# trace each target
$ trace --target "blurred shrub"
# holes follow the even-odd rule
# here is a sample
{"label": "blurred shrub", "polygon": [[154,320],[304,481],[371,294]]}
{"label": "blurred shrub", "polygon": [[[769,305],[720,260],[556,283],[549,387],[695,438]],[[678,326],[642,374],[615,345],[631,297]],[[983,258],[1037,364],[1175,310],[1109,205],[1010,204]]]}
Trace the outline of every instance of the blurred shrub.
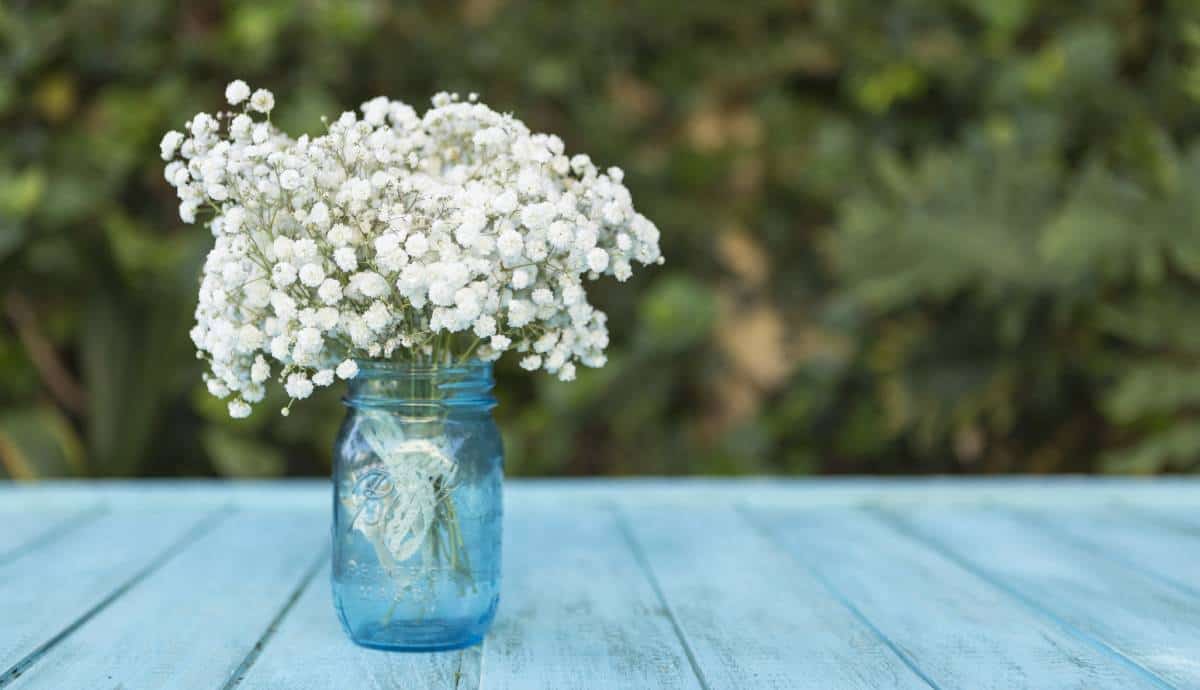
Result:
{"label": "blurred shrub", "polygon": [[420,104],[437,89],[472,91],[605,163],[623,165],[639,208],[662,226],[668,264],[621,289],[598,284],[597,301],[613,315],[612,363],[567,387],[502,366],[499,410],[514,474],[1190,470],[1200,461],[1200,200],[1200,116],[1200,9],[1192,2],[921,0],[526,2],[481,0],[404,5],[375,0],[12,2],[0,8],[0,297],[0,472],[10,475],[323,474],[341,412],[335,391],[297,407],[290,418],[264,413],[235,424],[203,391],[187,335],[206,232],[180,224],[156,154],[159,136],[197,111],[219,108],[224,84],[235,75],[277,91],[280,124],[294,131],[316,131],[320,117],[382,93]]}

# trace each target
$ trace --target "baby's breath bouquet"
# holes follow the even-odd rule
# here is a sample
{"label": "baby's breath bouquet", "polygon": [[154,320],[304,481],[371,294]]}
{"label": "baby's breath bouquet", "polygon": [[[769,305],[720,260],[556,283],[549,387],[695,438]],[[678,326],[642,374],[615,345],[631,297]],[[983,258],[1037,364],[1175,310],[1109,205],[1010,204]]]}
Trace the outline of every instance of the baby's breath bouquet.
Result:
{"label": "baby's breath bouquet", "polygon": [[628,280],[635,264],[662,263],[657,226],[634,210],[619,167],[600,171],[586,155],[567,156],[559,136],[532,133],[520,120],[454,94],[439,93],[423,116],[404,103],[379,97],[339,116],[322,136],[291,138],[270,123],[274,94],[237,80],[228,85],[225,97],[240,111],[194,115],[183,132],[169,131],[160,143],[167,181],[178,191],[180,216],[186,223],[205,222],[217,240],[204,266],[192,339],[209,368],[206,379],[210,393],[227,400],[231,417],[246,417],[272,377],[282,383],[292,402],[309,396],[314,388],[356,375],[355,359],[401,359],[434,364],[477,358],[489,361],[515,349],[522,367],[573,380],[577,365],[603,366],[608,338],[605,314],[589,304],[584,284],[605,275]]}
{"label": "baby's breath bouquet", "polygon": [[[230,416],[247,417],[273,379],[283,385],[291,404],[338,380],[355,378],[362,362],[396,362],[432,368],[491,361],[515,350],[521,367],[573,380],[577,366],[602,367],[608,342],[606,315],[589,304],[585,284],[608,275],[626,281],[637,264],[661,263],[658,228],[633,208],[620,168],[598,169],[586,155],[567,156],[559,136],[532,133],[521,121],[469,98],[440,92],[423,115],[401,102],[378,97],[326,124],[324,135],[291,137],[271,124],[274,95],[237,79],[224,92],[235,112],[198,113],[179,131],[167,132],[160,145],[167,180],[178,191],[180,217],[187,223],[204,222],[216,239],[205,263],[191,337],[208,368],[204,378],[210,393],[227,401]],[[380,562],[400,562],[424,545],[460,564],[454,545],[463,543],[451,509],[438,508],[456,472],[448,453],[426,439],[406,440],[380,426],[368,439],[388,468],[386,476],[364,478],[371,491],[350,493],[369,503],[384,491],[422,509],[390,510],[356,526],[374,543]]]}

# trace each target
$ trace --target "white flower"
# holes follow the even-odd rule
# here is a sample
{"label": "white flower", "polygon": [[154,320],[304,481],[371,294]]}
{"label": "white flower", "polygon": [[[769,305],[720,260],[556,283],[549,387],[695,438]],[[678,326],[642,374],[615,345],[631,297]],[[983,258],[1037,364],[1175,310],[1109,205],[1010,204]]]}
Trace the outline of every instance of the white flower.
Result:
{"label": "white flower", "polygon": [[334,329],[338,324],[341,318],[340,312],[336,308],[330,307],[324,307],[316,311],[316,324],[321,330],[330,331]]}
{"label": "white flower", "polygon": [[352,272],[356,270],[358,266],[357,255],[354,249],[349,247],[341,247],[334,252],[334,261],[341,270],[345,272]]}
{"label": "white flower", "polygon": [[354,232],[345,224],[339,223],[334,225],[325,236],[329,243],[335,247],[342,247],[350,242]]}
{"label": "white flower", "polygon": [[308,377],[300,373],[289,374],[285,387],[288,396],[295,399],[304,399],[310,396],[313,390],[313,384]]}
{"label": "white flower", "polygon": [[299,187],[301,180],[300,174],[295,170],[291,169],[287,169],[279,174],[279,181],[280,187],[286,190],[294,190]]}
{"label": "white flower", "polygon": [[160,152],[163,160],[171,160],[174,156],[176,151],[184,139],[184,134],[173,130],[166,133],[160,143]]}
{"label": "white flower", "polygon": [[512,190],[506,190],[491,200],[491,205],[493,210],[498,213],[504,215],[512,213],[517,207],[518,200],[516,193]]}
{"label": "white flower", "polygon": [[524,267],[514,271],[512,275],[511,284],[514,289],[521,290],[529,286],[533,282],[530,268]]}
{"label": "white flower", "polygon": [[542,230],[547,228],[554,219],[556,212],[555,207],[549,203],[539,203],[525,207],[521,214],[523,224],[533,230]]}
{"label": "white flower", "polygon": [[481,338],[488,338],[496,334],[497,324],[495,318],[489,315],[482,315],[476,320],[473,327],[473,331],[475,335]]}
{"label": "white flower", "polygon": [[587,261],[589,269],[598,273],[602,272],[608,267],[609,255],[602,249],[597,247],[590,250],[587,255]]}
{"label": "white flower", "polygon": [[350,359],[346,359],[339,364],[336,369],[336,373],[339,378],[344,380],[353,378],[357,375],[359,370],[356,362]]}
{"label": "white flower", "polygon": [[[236,79],[228,84],[225,91],[225,95],[227,102],[231,105],[237,105],[246,100],[250,95],[250,89],[246,82],[240,79]],[[266,110],[270,110],[269,106]]]}
{"label": "white flower", "polygon": [[276,258],[282,261],[291,259],[294,254],[294,243],[291,238],[284,236],[280,236],[275,238],[272,244],[272,249]]}
{"label": "white flower", "polygon": [[262,355],[258,355],[255,359],[250,372],[252,383],[261,383],[267,380],[270,376],[270,367]]}
{"label": "white flower", "polygon": [[539,355],[531,354],[521,359],[520,364],[522,368],[530,371],[534,371],[540,368],[542,363],[542,359]]}
{"label": "white flower", "polygon": [[308,287],[316,287],[321,286],[325,278],[324,270],[316,263],[307,263],[300,268],[299,277],[301,283]]}
{"label": "white flower", "polygon": [[272,271],[272,281],[277,287],[284,288],[294,283],[297,277],[297,271],[294,265],[285,261],[275,264]]}
{"label": "white flower", "polygon": [[576,366],[572,363],[568,362],[559,367],[558,376],[559,380],[564,382],[573,381],[576,377]]}
{"label": "white flower", "polygon": [[275,102],[273,94],[270,91],[260,88],[253,93],[250,97],[250,108],[261,113],[269,113],[274,107]]}
{"label": "white flower", "polygon": [[228,403],[228,412],[231,418],[245,418],[249,416],[251,412],[251,408],[249,404],[242,400],[234,400]]}
{"label": "white flower", "polygon": [[369,271],[357,273],[351,277],[351,287],[359,292],[366,297],[371,298],[377,298],[382,296],[388,291],[388,283],[383,277],[376,273]]}
{"label": "white flower", "polygon": [[333,384],[335,372],[331,369],[322,369],[313,375],[312,382],[318,386],[325,387]]}
{"label": "white flower", "polygon": [[363,316],[363,320],[370,329],[377,332],[383,331],[390,323],[391,316],[387,307],[383,302],[376,300]]}
{"label": "white flower", "polygon": [[234,117],[230,124],[230,135],[236,140],[246,139],[250,136],[251,128],[253,124],[253,120],[247,114],[243,113]]}
{"label": "white flower", "polygon": [[509,257],[519,255],[523,247],[523,243],[522,236],[514,230],[507,230],[500,235],[497,240],[497,246],[502,256]]}
{"label": "white flower", "polygon": [[313,226],[322,227],[329,223],[330,217],[328,206],[323,202],[317,202],[311,208],[308,215],[308,223]]}
{"label": "white flower", "polygon": [[426,236],[422,233],[418,232],[408,236],[405,245],[405,249],[409,256],[416,258],[420,257],[428,251],[429,245]]}
{"label": "white flower", "polygon": [[340,302],[343,296],[342,286],[336,279],[328,278],[323,281],[318,289],[318,295],[324,304],[329,305],[335,305]]}
{"label": "white flower", "polygon": [[508,324],[514,328],[520,328],[528,324],[533,318],[536,312],[534,308],[530,303],[523,300],[513,300],[509,305],[508,320]]}

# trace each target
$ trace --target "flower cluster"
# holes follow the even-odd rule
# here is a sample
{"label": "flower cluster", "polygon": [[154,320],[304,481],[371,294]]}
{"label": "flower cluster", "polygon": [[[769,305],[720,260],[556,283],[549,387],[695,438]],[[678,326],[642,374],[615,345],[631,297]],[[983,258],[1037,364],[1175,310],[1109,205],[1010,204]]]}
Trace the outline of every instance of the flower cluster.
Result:
{"label": "flower cluster", "polygon": [[192,340],[210,367],[205,379],[212,394],[228,399],[231,416],[245,416],[264,395],[266,382],[275,377],[293,400],[308,397],[314,389],[357,374],[355,359],[401,359],[434,365],[477,357],[489,361],[512,349],[520,354],[520,366],[572,380],[578,364],[602,367],[608,342],[606,315],[589,304],[583,283],[608,274],[624,282],[637,264],[661,263],[658,228],[634,209],[620,168],[598,169],[586,155],[566,156],[561,138],[532,132],[519,120],[453,94],[438,94],[423,117],[407,104],[378,97],[328,123],[324,136],[291,138],[269,122],[275,96],[237,80],[228,85],[226,99],[241,112],[194,115],[183,132],[169,131],[160,142],[166,178],[178,191],[181,219],[192,224],[203,216],[216,239],[204,267]]}

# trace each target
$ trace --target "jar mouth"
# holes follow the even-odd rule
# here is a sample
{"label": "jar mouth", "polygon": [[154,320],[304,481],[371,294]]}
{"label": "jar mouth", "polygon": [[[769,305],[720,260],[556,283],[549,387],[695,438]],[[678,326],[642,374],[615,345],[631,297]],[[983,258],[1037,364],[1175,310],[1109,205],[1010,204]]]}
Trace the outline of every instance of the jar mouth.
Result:
{"label": "jar mouth", "polygon": [[366,359],[355,359],[360,377],[364,375],[375,378],[405,377],[431,378],[491,377],[492,363],[474,359],[464,362],[442,365],[418,364],[388,360]]}
{"label": "jar mouth", "polygon": [[491,362],[476,360],[446,365],[415,364],[382,360],[358,359],[358,375],[351,379],[347,395],[342,400],[349,407],[393,408],[405,410],[415,414],[438,414],[448,407],[491,409],[496,404],[491,392],[494,382]]}

